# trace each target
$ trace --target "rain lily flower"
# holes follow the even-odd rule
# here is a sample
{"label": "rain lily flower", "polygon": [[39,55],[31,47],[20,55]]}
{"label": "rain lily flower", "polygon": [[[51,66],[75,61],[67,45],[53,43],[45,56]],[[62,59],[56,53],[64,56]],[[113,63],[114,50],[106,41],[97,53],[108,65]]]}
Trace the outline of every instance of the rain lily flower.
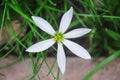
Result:
{"label": "rain lily flower", "polygon": [[57,49],[58,47],[57,54],[57,60],[58,66],[60,69],[62,73],[63,74],[64,74],[66,66],[66,61],[65,52],[63,48],[63,44],[72,52],[76,55],[82,58],[87,59],[91,59],[91,57],[87,51],[88,50],[86,50],[81,46],[76,43],[75,43],[72,41],[67,39],[73,38],[77,38],[82,36],[90,32],[91,30],[92,29],[85,28],[81,28],[75,29],[69,32],[65,33],[65,32],[68,28],[72,19],[73,13],[73,7],[71,7],[62,17],[59,28],[59,29],[57,33],[53,28],[47,21],[40,17],[34,16],[32,16],[33,21],[34,21],[39,28],[45,32],[51,35],[53,38],[42,41],[35,44],[30,47],[25,51],[30,52],[40,52],[45,50],[49,48],[54,45],[55,42],[57,42]]}

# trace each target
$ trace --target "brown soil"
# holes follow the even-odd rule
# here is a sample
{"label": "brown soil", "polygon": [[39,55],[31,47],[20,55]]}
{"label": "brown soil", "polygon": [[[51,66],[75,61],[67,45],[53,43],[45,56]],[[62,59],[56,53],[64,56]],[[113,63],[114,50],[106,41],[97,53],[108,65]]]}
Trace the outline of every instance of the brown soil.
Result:
{"label": "brown soil", "polygon": [[[79,58],[74,57],[71,57],[67,58],[67,64],[66,71],[64,75],[60,74],[60,80],[82,80],[84,76],[88,74],[92,69],[102,61],[104,60],[104,58],[100,58],[96,61],[90,60],[86,60]],[[30,78],[31,74],[30,75],[31,71],[31,61],[28,57],[23,64],[22,60],[8,67],[2,69],[0,68],[0,80],[28,80]],[[101,70],[98,72],[93,76],[92,76],[90,80],[120,80],[120,58],[116,59],[110,63]],[[45,63],[40,70],[39,73],[41,80],[55,80],[52,75],[46,76],[49,71]],[[0,63],[0,67],[1,67],[15,60],[14,58],[7,58],[3,60]],[[54,60],[54,58],[47,58],[46,60],[49,65],[50,66],[51,66]],[[56,76],[57,72],[57,64],[55,64],[53,71],[53,72]],[[36,78],[35,80],[40,80]],[[41,60],[40,61],[41,63]]]}

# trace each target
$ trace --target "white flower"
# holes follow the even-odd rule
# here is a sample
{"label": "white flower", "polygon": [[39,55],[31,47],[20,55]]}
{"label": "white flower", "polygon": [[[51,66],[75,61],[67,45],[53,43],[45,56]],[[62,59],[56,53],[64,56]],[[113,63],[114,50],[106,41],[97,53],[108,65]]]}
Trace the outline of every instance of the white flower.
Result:
{"label": "white flower", "polygon": [[53,28],[47,21],[40,17],[34,16],[32,16],[32,18],[38,27],[45,32],[51,35],[52,37],[53,35],[53,38],[42,41],[35,44],[30,47],[25,51],[30,52],[38,52],[43,51],[49,48],[53,45],[55,44],[53,43],[57,42],[58,47],[57,54],[57,60],[58,66],[63,74],[64,74],[66,66],[66,60],[65,53],[63,48],[63,44],[72,52],[76,55],[82,58],[87,59],[91,59],[91,57],[87,51],[81,46],[77,44],[72,41],[68,40],[70,38],[75,38],[80,37],[90,32],[91,30],[92,29],[83,28],[75,29],[67,33],[65,33],[65,32],[69,26],[72,19],[73,13],[73,7],[71,7],[62,17],[60,24],[59,30],[60,31],[56,32],[55,31]]}

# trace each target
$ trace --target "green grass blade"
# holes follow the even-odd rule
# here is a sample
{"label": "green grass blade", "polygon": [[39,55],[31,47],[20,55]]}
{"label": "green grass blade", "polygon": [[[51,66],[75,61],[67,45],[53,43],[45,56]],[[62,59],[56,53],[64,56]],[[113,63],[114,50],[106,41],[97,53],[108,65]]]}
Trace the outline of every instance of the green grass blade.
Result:
{"label": "green grass blade", "polygon": [[115,59],[119,56],[120,56],[120,50],[117,51],[112,54],[114,55],[112,55],[106,59],[98,65],[86,75],[83,79],[84,80],[89,80],[92,76],[106,65],[111,62],[111,61]]}
{"label": "green grass blade", "polygon": [[120,34],[109,29],[106,29],[107,34],[111,37],[116,40],[120,40]]}

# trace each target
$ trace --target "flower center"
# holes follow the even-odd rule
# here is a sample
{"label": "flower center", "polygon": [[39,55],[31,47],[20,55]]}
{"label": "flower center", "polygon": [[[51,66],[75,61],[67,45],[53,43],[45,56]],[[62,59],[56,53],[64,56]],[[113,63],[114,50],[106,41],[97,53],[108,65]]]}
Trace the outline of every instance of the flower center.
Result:
{"label": "flower center", "polygon": [[54,40],[57,42],[62,42],[64,38],[63,34],[59,32],[54,35]]}

